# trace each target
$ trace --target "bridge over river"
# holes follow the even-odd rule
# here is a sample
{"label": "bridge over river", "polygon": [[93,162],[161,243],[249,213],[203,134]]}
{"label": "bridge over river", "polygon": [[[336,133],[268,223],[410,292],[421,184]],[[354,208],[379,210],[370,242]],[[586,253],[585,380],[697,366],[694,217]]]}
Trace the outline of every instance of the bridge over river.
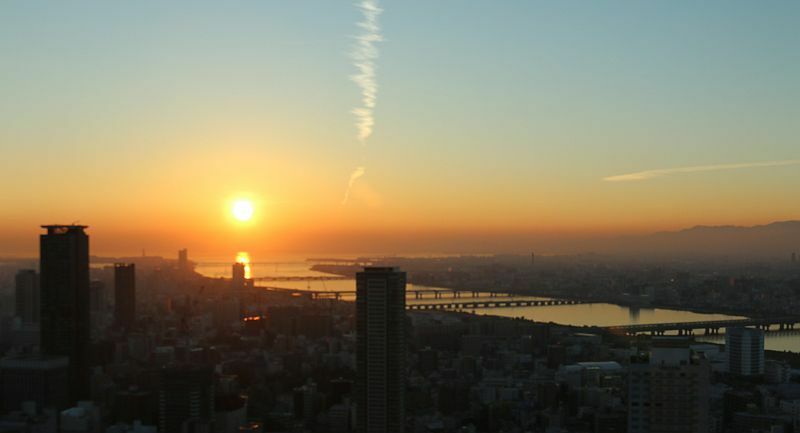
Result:
{"label": "bridge over river", "polygon": [[787,330],[794,329],[795,325],[800,324],[800,316],[784,316],[786,317],[764,318],[755,318],[686,322],[641,324],[614,326],[604,328],[615,333],[630,335],[634,335],[642,333],[649,333],[652,335],[663,335],[667,332],[676,332],[680,335],[693,335],[695,331],[700,331],[707,335],[715,335],[720,333],[720,329],[728,327],[753,327],[767,331],[770,330]]}
{"label": "bridge over river", "polygon": [[[406,290],[407,298],[418,300],[432,299],[444,301],[426,303],[418,302],[406,304],[406,308],[410,310],[464,310],[480,308],[529,307],[571,305],[594,303],[599,301],[564,299],[530,299],[534,297],[494,291],[422,288]],[[357,291],[319,291],[272,287],[258,286],[259,289],[278,292],[290,293],[296,296],[307,296],[313,299],[331,299],[338,300],[355,298]],[[471,300],[462,300],[463,297]]]}

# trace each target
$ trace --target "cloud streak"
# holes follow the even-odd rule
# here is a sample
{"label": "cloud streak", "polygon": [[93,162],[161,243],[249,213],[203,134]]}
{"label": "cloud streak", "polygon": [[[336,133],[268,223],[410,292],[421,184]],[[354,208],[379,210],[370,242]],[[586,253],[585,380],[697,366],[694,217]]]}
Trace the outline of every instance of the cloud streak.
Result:
{"label": "cloud streak", "polygon": [[611,176],[603,178],[604,181],[613,182],[624,182],[641,181],[678,174],[717,171],[721,171],[765,167],[774,167],[796,165],[800,165],[800,160],[784,160],[780,161],[753,162],[745,163],[723,164],[682,167],[650,170]]}
{"label": "cloud streak", "polygon": [[346,204],[349,198],[353,186],[357,180],[359,178],[365,174],[365,167],[359,165],[351,174],[345,194],[343,199],[341,203],[342,205]]}
{"label": "cloud streak", "polygon": [[382,11],[374,0],[365,0],[357,4],[362,13],[362,20],[356,25],[363,30],[359,35],[355,37],[356,43],[351,56],[358,73],[350,77],[361,90],[361,105],[351,110],[356,119],[357,137],[363,144],[372,133],[375,122],[373,112],[376,104],[378,87],[376,79],[376,61],[379,55],[376,43],[383,41],[378,19]]}
{"label": "cloud streak", "polygon": [[[376,77],[376,61],[379,56],[377,44],[383,40],[378,20],[382,10],[378,5],[376,0],[364,0],[356,5],[362,13],[362,20],[357,24],[362,32],[354,38],[356,42],[351,57],[357,73],[349,78],[359,87],[361,94],[360,105],[351,110],[355,118],[355,124],[357,131],[357,138],[363,147],[368,139],[372,134],[375,121],[373,112],[376,104],[378,88]],[[363,165],[358,167],[352,172],[341,204],[345,205],[349,198],[351,191],[357,179],[365,174],[366,169]]]}

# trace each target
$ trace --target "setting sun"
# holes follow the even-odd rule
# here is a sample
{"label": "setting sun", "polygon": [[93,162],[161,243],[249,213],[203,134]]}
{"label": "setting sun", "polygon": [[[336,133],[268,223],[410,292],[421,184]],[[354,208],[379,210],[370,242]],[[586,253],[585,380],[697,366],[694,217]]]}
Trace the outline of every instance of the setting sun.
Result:
{"label": "setting sun", "polygon": [[248,200],[238,200],[233,203],[232,209],[232,213],[235,218],[240,221],[249,221],[252,217],[254,212],[254,208],[252,202]]}

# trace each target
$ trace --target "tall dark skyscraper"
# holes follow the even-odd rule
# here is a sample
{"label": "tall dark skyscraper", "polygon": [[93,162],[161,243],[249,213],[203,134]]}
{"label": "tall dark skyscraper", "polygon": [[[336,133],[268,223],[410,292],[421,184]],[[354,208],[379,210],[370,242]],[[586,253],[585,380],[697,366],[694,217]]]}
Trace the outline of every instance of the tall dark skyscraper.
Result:
{"label": "tall dark skyscraper", "polygon": [[15,281],[15,314],[25,323],[38,323],[40,315],[40,286],[39,275],[33,270],[21,270],[16,274]]}
{"label": "tall dark skyscraper", "polygon": [[89,276],[89,238],[84,229],[88,226],[72,225],[45,225],[47,233],[40,236],[41,333],[41,350],[45,356],[66,356],[69,360],[69,381],[71,401],[87,398],[89,390],[88,349],[90,333]]}
{"label": "tall dark skyscraper", "polygon": [[135,264],[115,263],[114,268],[115,294],[115,321],[117,326],[130,330],[135,322],[135,305],[136,301],[135,268]]}
{"label": "tall dark skyscraper", "polygon": [[405,332],[405,296],[406,274],[392,267],[368,267],[357,274],[357,385],[356,389],[357,413],[356,424],[358,433],[375,433],[384,432],[395,433],[404,431],[404,413],[406,349]]}

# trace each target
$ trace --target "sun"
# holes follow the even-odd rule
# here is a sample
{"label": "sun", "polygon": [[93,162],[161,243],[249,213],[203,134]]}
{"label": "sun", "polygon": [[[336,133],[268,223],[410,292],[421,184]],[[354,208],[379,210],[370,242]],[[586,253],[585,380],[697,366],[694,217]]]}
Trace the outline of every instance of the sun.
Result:
{"label": "sun", "polygon": [[238,200],[234,202],[231,210],[234,218],[240,221],[248,221],[252,219],[254,211],[254,207],[252,202],[248,200]]}

